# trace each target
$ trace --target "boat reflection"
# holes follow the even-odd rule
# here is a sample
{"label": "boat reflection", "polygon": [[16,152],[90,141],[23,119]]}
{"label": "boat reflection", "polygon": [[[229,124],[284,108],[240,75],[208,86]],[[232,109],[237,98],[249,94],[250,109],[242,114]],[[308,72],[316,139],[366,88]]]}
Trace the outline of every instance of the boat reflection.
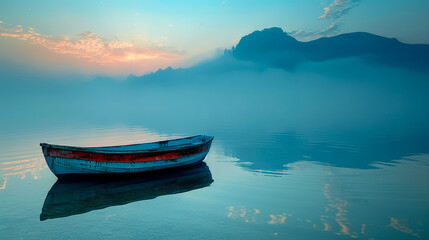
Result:
{"label": "boat reflection", "polygon": [[61,218],[84,213],[113,206],[122,205],[137,201],[153,199],[159,196],[181,193],[209,186],[213,181],[211,173],[206,163],[202,162],[199,164],[173,172],[165,172],[156,174],[144,175],[132,178],[110,179],[95,179],[76,182],[59,180],[52,186],[45,199],[40,218],[41,221],[49,219]]}

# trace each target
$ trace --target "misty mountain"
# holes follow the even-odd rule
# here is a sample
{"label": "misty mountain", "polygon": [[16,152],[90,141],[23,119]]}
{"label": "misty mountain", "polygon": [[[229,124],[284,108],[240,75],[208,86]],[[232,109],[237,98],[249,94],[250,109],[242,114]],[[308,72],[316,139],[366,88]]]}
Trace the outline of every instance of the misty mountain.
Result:
{"label": "misty mountain", "polygon": [[[154,129],[171,134],[194,135],[203,133],[215,136],[228,156],[233,156],[252,170],[283,170],[288,163],[299,161],[314,161],[343,167],[370,168],[375,161],[388,163],[406,156],[426,152],[428,148],[427,136],[429,132],[428,94],[429,84],[427,71],[415,71],[427,67],[427,45],[408,45],[395,40],[364,33],[347,34],[305,42],[298,41],[277,27],[254,32],[242,38],[240,42],[222,56],[185,69],[169,68],[141,76],[130,76],[126,81],[117,81],[108,77],[99,77],[91,81],[77,81],[50,83],[36,82],[5,81],[0,88],[0,107],[2,111],[0,129],[4,131],[19,123],[24,123],[37,129],[41,126],[60,125],[71,122],[107,125],[124,124]],[[277,142],[282,144],[259,144],[251,139],[262,139],[264,143]],[[397,141],[397,136],[403,136],[404,142]],[[312,156],[311,160],[302,156]]]}
{"label": "misty mountain", "polygon": [[332,37],[325,37],[315,40],[307,42],[302,42],[298,41],[286,33],[280,28],[270,28],[260,31],[256,31],[242,38],[236,46],[225,52],[238,59],[251,61],[263,64],[268,66],[286,69],[292,69],[304,61],[313,61],[317,62],[345,58],[357,57],[365,60],[369,62],[385,64],[390,66],[401,67],[423,70],[429,70],[429,45],[425,44],[406,44],[401,42],[394,38],[387,38],[364,32],[359,32],[344,34]]}
{"label": "misty mountain", "polygon": [[[429,45],[412,45],[367,33],[352,33],[302,43],[276,27],[254,32],[242,38],[237,45],[219,57],[185,69],[168,68],[138,77],[132,76],[122,83],[126,86],[123,96],[139,96],[131,101],[140,103],[139,108],[133,109],[141,119],[151,116],[155,126],[175,125],[171,129],[181,129],[185,132],[211,131],[208,129],[227,129],[223,131],[214,131],[218,141],[222,142],[227,155],[235,157],[244,163],[252,163],[245,168],[257,170],[280,170],[287,163],[306,160],[302,156],[312,156],[313,160],[336,166],[367,169],[375,162],[388,162],[415,153],[423,152],[427,147],[427,143],[419,140],[414,142],[409,139],[421,139],[429,131],[427,124],[429,117],[427,109],[429,84],[427,71],[429,64]],[[402,143],[391,141],[381,141],[372,135],[376,132],[394,136],[404,129],[412,129],[408,140]],[[284,144],[262,146],[251,142],[243,142],[244,136],[252,136],[248,139],[263,139],[267,142],[288,142]],[[332,134],[332,139],[302,134],[310,129]],[[378,149],[388,149],[389,154]],[[115,104],[120,101],[111,101]]]}
{"label": "misty mountain", "polygon": [[[301,42],[286,33],[280,28],[275,27],[254,32],[241,38],[238,44],[230,49],[226,49],[223,55],[215,59],[209,60],[187,69],[172,69],[171,67],[138,77],[131,75],[126,82],[134,86],[138,84],[157,84],[161,82],[175,85],[203,80],[209,76],[224,74],[230,72],[248,70],[255,71],[262,71],[268,68],[276,68],[290,71],[305,63],[313,63],[330,62],[345,59],[355,59],[367,65],[377,66],[381,65],[389,67],[406,69],[425,73],[429,72],[429,44],[405,44],[394,38],[388,38],[364,32],[347,33],[332,37],[325,37],[307,42]],[[349,62],[342,68],[354,69],[358,66],[354,60]]]}

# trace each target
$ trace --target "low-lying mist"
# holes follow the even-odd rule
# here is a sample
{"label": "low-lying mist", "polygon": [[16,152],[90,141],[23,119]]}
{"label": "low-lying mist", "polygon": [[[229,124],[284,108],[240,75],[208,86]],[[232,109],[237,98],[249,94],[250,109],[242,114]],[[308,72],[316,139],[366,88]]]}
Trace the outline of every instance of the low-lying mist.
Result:
{"label": "low-lying mist", "polygon": [[41,118],[44,122],[56,121],[123,122],[138,124],[166,125],[179,128],[200,127],[204,129],[213,127],[246,128],[250,127],[268,129],[324,128],[345,130],[368,128],[427,128],[429,98],[427,94],[428,84],[428,75],[408,70],[368,65],[357,59],[348,59],[304,64],[293,71],[261,67],[249,62],[244,62],[224,57],[218,60],[187,69],[168,69],[140,77],[132,77],[120,82],[104,78],[99,78],[89,82],[54,83],[35,81],[2,82],[2,117],[5,122],[36,121]]}
{"label": "low-lying mist", "polygon": [[[310,155],[319,161],[340,166],[367,168],[375,161],[387,162],[412,154],[426,152],[429,147],[427,143],[429,115],[428,75],[415,71],[368,64],[354,58],[302,64],[293,70],[273,68],[225,56],[188,69],[166,69],[140,77],[130,76],[127,80],[119,81],[101,77],[91,81],[52,82],[35,79],[1,82],[1,132],[9,132],[42,129],[48,130],[53,126],[71,126],[77,128],[90,125],[94,126],[119,125],[144,127],[162,133],[185,135],[204,134],[214,135],[230,155],[251,163],[248,167],[254,169],[282,170],[286,162],[302,161],[302,156]],[[243,142],[243,139],[260,139],[254,142]],[[259,143],[257,141],[278,143],[269,145]]]}

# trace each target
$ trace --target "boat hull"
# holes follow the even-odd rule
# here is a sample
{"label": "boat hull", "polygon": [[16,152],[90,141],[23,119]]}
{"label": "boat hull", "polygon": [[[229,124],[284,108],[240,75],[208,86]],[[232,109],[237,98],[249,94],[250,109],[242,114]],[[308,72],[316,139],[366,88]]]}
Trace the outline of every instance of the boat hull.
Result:
{"label": "boat hull", "polygon": [[79,174],[103,174],[101,175],[113,174],[139,173],[181,167],[197,163],[204,160],[210,149],[211,144],[211,140],[204,143],[194,146],[179,148],[173,150],[155,151],[147,151],[139,153],[110,153],[81,151],[77,150],[60,149],[48,146],[42,146],[46,162],[51,171],[59,178]]}

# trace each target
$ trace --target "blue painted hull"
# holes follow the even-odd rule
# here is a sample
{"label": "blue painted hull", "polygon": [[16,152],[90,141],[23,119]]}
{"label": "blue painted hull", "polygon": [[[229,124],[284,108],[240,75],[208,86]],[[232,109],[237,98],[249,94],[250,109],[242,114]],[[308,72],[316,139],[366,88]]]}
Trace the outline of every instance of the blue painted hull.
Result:
{"label": "blue painted hull", "polygon": [[58,177],[65,175],[78,174],[109,174],[138,173],[180,167],[197,163],[203,160],[209,152],[213,137],[202,136],[193,137],[153,143],[119,146],[95,148],[84,148],[42,144],[43,151],[47,164],[52,172]]}

